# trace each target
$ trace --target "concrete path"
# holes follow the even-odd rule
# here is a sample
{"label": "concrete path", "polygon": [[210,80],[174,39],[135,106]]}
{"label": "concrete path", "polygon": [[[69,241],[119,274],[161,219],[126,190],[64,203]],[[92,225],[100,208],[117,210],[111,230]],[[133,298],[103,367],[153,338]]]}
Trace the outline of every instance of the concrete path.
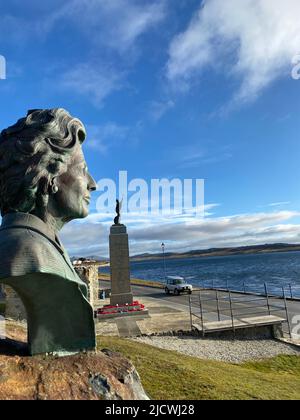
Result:
{"label": "concrete path", "polygon": [[116,320],[116,324],[119,332],[119,337],[137,336],[141,335],[141,331],[138,325],[136,320],[128,318],[120,318]]}

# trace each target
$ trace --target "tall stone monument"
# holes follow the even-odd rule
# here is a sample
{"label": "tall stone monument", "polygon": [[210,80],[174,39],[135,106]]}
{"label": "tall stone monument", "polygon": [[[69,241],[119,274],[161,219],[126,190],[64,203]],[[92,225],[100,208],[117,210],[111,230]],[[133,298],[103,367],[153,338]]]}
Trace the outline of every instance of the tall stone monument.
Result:
{"label": "tall stone monument", "polygon": [[114,221],[114,225],[111,226],[109,239],[110,257],[111,283],[111,305],[119,305],[130,304],[133,302],[133,298],[130,281],[129,249],[127,229],[125,225],[120,224],[120,214],[121,206],[119,200],[117,200],[117,207],[116,209],[117,215]]}

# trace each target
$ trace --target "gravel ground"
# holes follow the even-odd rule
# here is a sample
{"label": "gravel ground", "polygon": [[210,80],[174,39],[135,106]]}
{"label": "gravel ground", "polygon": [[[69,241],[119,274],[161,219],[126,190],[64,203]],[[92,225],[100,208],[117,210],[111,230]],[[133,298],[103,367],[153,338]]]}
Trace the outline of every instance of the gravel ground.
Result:
{"label": "gravel ground", "polygon": [[266,359],[281,355],[296,355],[300,356],[300,348],[298,349],[293,346],[274,340],[230,340],[208,339],[189,337],[159,337],[154,336],[152,337],[138,337],[131,340],[154,346],[163,349],[176,351],[183,354],[203,359],[207,359],[233,363],[241,363],[246,361]]}

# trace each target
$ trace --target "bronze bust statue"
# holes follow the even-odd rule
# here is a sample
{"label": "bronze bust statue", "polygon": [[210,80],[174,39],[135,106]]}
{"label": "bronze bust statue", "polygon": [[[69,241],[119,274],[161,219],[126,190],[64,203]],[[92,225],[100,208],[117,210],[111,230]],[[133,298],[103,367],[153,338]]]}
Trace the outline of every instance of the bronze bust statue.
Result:
{"label": "bronze bust statue", "polygon": [[0,230],[0,281],[10,286],[18,293],[24,304],[27,313],[29,350],[31,354],[73,352],[95,348],[95,334],[92,308],[87,299],[87,287],[76,273],[68,255],[58,237],[58,233],[64,225],[74,219],[87,217],[91,191],[96,190],[96,184],[89,174],[81,146],[86,136],[84,127],[80,120],[73,118],[65,109],[50,109],[48,110],[32,110],[14,125],[2,131],[0,135],[0,207],[2,218],[2,224]]}

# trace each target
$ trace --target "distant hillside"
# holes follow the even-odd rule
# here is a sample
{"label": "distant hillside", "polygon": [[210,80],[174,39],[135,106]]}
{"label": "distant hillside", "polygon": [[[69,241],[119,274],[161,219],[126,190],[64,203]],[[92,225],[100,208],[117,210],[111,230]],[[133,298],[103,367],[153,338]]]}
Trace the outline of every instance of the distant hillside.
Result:
{"label": "distant hillside", "polygon": [[81,259],[83,259],[83,258],[87,260],[94,260],[98,262],[105,262],[110,258],[106,258],[102,256],[98,256],[92,255],[90,256],[85,257],[79,256],[73,256],[70,258],[71,262]]}
{"label": "distant hillside", "polygon": [[[165,253],[165,257],[168,259],[184,258],[201,257],[225,256],[236,255],[251,254],[270,253],[279,252],[300,251],[300,244],[296,245],[292,244],[283,244],[279,243],[277,244],[269,244],[253,246],[234,247],[224,248],[213,248],[205,250],[193,250],[188,252],[182,253]],[[131,257],[131,261],[137,261],[159,259],[164,258],[162,253],[155,254],[145,253]]]}
{"label": "distant hillside", "polygon": [[[279,252],[300,251],[300,244],[287,244],[280,243],[276,244],[269,244],[253,246],[234,247],[222,248],[212,248],[205,250],[192,250],[184,253],[168,252],[165,253],[165,257],[169,259],[205,257],[224,256],[236,255],[251,254],[270,253]],[[163,259],[163,254],[159,253],[155,254],[146,253],[135,255],[130,257],[130,260],[133,261],[156,260]],[[84,258],[95,260],[99,262],[105,262],[109,261],[109,257],[91,255]],[[76,257],[72,256],[71,261],[77,260],[81,257],[78,256]]]}

